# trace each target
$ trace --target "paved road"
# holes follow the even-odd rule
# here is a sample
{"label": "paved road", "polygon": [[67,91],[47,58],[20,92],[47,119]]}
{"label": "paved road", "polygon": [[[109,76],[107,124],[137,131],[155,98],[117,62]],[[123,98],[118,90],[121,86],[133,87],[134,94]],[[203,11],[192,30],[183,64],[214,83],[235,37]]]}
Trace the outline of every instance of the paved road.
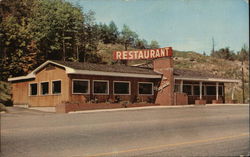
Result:
{"label": "paved road", "polygon": [[60,156],[64,157],[101,156],[146,156],[150,157],[165,156],[232,156],[247,155],[249,150],[249,106],[243,105],[237,106],[212,106],[208,107],[204,106],[184,108],[166,108],[128,111],[124,111],[72,114],[56,114],[23,110],[14,111],[11,113],[1,115],[1,144],[3,157],[21,157],[38,156],[45,157]]}

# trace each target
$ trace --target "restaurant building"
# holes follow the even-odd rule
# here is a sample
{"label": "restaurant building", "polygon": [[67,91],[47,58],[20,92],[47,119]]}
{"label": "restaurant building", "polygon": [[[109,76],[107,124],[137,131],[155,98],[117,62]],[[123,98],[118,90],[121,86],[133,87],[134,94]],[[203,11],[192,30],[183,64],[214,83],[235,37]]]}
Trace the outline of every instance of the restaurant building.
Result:
{"label": "restaurant building", "polygon": [[58,112],[66,112],[80,110],[107,108],[131,107],[140,106],[165,105],[180,105],[195,104],[218,103],[225,103],[225,83],[238,83],[238,80],[221,78],[217,77],[206,72],[200,72],[173,68],[173,60],[172,56],[163,56],[154,59],[150,65],[145,65],[129,66],[120,64],[108,65],[88,63],[73,62],[49,60],[44,63],[27,75],[8,79],[12,85],[12,97],[14,105],[33,107],[57,107]]}

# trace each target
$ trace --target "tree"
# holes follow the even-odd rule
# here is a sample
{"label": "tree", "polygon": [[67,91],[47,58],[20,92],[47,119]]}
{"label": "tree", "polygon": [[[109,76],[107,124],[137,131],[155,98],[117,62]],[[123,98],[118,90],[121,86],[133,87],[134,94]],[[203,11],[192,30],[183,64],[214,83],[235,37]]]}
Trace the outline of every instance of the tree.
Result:
{"label": "tree", "polygon": [[34,9],[34,16],[31,22],[33,25],[33,31],[39,44],[39,48],[45,52],[45,59],[57,59],[66,60],[66,58],[74,56],[71,52],[75,53],[74,47],[76,46],[76,39],[77,41],[76,35],[81,28],[83,21],[83,14],[80,8],[73,7],[69,2],[65,2],[61,0],[53,0],[55,1],[47,0],[40,1]]}
{"label": "tree", "polygon": [[113,22],[115,21],[111,21],[109,25],[109,30],[108,28],[109,33],[110,43],[115,44],[113,43],[117,43],[119,35],[119,32],[117,27],[115,23]]}
{"label": "tree", "polygon": [[160,47],[157,41],[153,40],[152,40],[150,44],[150,48],[152,49],[156,49]]}
{"label": "tree", "polygon": [[235,60],[236,58],[236,54],[232,51],[230,51],[229,47],[225,47],[227,48],[221,48],[220,50],[212,52],[211,55],[213,57],[222,59],[231,60]]}
{"label": "tree", "polygon": [[136,40],[136,44],[135,48],[140,49],[148,49],[149,47],[149,46],[146,40],[144,39],[138,39]]}
{"label": "tree", "polygon": [[0,66],[2,67],[0,70],[0,79],[5,80],[11,76],[18,76],[26,74],[39,64],[49,59],[79,61],[83,61],[100,62],[100,57],[95,53],[99,40],[97,26],[94,21],[94,12],[90,11],[87,13],[83,13],[82,9],[62,0],[44,0],[40,1],[32,0],[22,0],[18,1],[2,0],[0,3],[0,51]]}
{"label": "tree", "polygon": [[241,50],[238,55],[239,60],[244,61],[249,60],[249,51],[248,47],[244,44],[242,48],[241,49]]}
{"label": "tree", "polygon": [[1,35],[0,49],[1,53],[0,58],[0,64],[1,68],[0,73],[1,80],[6,80],[10,76],[15,76],[22,75],[26,73],[33,68],[36,63],[37,55],[38,51],[36,48],[36,43],[33,39],[31,32],[30,34],[31,26],[29,22],[31,15],[30,9],[34,6],[35,2],[31,1],[23,0],[17,2],[4,0],[0,2],[1,10],[0,16],[1,21],[0,26],[0,37]]}
{"label": "tree", "polygon": [[125,50],[127,50],[128,46],[133,46],[131,47],[135,46],[135,43],[138,38],[138,35],[130,29],[127,25],[123,25],[123,28],[121,34],[121,42],[124,46]]}

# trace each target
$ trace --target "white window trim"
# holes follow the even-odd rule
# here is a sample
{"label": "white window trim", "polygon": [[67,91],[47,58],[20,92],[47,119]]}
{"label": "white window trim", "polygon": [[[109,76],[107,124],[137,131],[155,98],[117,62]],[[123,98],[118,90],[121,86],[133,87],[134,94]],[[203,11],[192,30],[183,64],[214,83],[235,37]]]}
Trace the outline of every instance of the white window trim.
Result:
{"label": "white window trim", "polygon": [[[138,87],[138,95],[140,95],[144,96],[142,95],[146,96],[150,96],[154,95],[154,90],[153,86],[154,88],[154,83],[153,82],[139,82],[137,83]],[[152,88],[152,93],[150,94],[140,94],[139,91],[139,85],[140,83],[143,84],[143,83],[146,84],[151,84]]]}
{"label": "white window trim", "polygon": [[[41,84],[40,85],[39,88],[40,86],[39,92],[40,90],[39,95],[41,96],[45,96],[50,95],[50,90],[51,92],[50,87],[50,82],[48,81],[43,81],[39,83]],[[48,83],[48,94],[42,94],[42,83]]]}
{"label": "white window trim", "polygon": [[[93,80],[92,83],[92,93],[95,95],[109,95],[109,80]],[[94,93],[94,82],[106,82],[107,84],[107,93]]]}
{"label": "white window trim", "polygon": [[[90,80],[86,79],[72,79],[72,94],[82,95],[83,94],[90,94]],[[75,81],[87,81],[88,83],[88,89],[86,93],[74,93],[74,89],[73,91],[74,87],[73,81],[74,82]]]}
{"label": "white window trim", "polygon": [[[61,95],[62,93],[62,80],[60,79],[58,80],[51,80],[51,95]],[[55,81],[61,81],[61,92],[59,93],[53,93],[53,87],[54,89],[53,82],[57,82]]]}
{"label": "white window trim", "polygon": [[[129,81],[113,81],[113,91],[113,95],[131,95],[131,82]],[[114,85],[116,82],[120,83],[118,82],[125,83],[129,83],[129,93],[127,94],[119,94],[115,93],[115,89],[114,91],[115,86]]]}
{"label": "white window trim", "polygon": [[[37,82],[31,82],[33,83],[29,83],[29,86],[28,90],[29,88],[28,92],[28,96],[38,96],[39,94],[39,90],[40,92],[39,87],[39,83]],[[31,95],[31,84],[37,84],[37,94],[35,95]]]}

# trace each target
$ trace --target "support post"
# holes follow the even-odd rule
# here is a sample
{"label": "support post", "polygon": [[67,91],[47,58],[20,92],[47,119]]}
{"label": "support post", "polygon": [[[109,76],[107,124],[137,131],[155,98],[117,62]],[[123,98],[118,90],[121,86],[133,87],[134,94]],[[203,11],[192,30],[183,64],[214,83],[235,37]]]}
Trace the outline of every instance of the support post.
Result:
{"label": "support post", "polygon": [[216,99],[218,102],[219,98],[219,82],[216,82]]}
{"label": "support post", "polygon": [[180,87],[180,92],[183,93],[183,80],[181,80]]}
{"label": "support post", "polygon": [[235,86],[233,86],[232,92],[232,96],[231,97],[233,101],[234,99]]}
{"label": "support post", "polygon": [[202,100],[202,82],[199,82],[200,88],[200,100]]}

